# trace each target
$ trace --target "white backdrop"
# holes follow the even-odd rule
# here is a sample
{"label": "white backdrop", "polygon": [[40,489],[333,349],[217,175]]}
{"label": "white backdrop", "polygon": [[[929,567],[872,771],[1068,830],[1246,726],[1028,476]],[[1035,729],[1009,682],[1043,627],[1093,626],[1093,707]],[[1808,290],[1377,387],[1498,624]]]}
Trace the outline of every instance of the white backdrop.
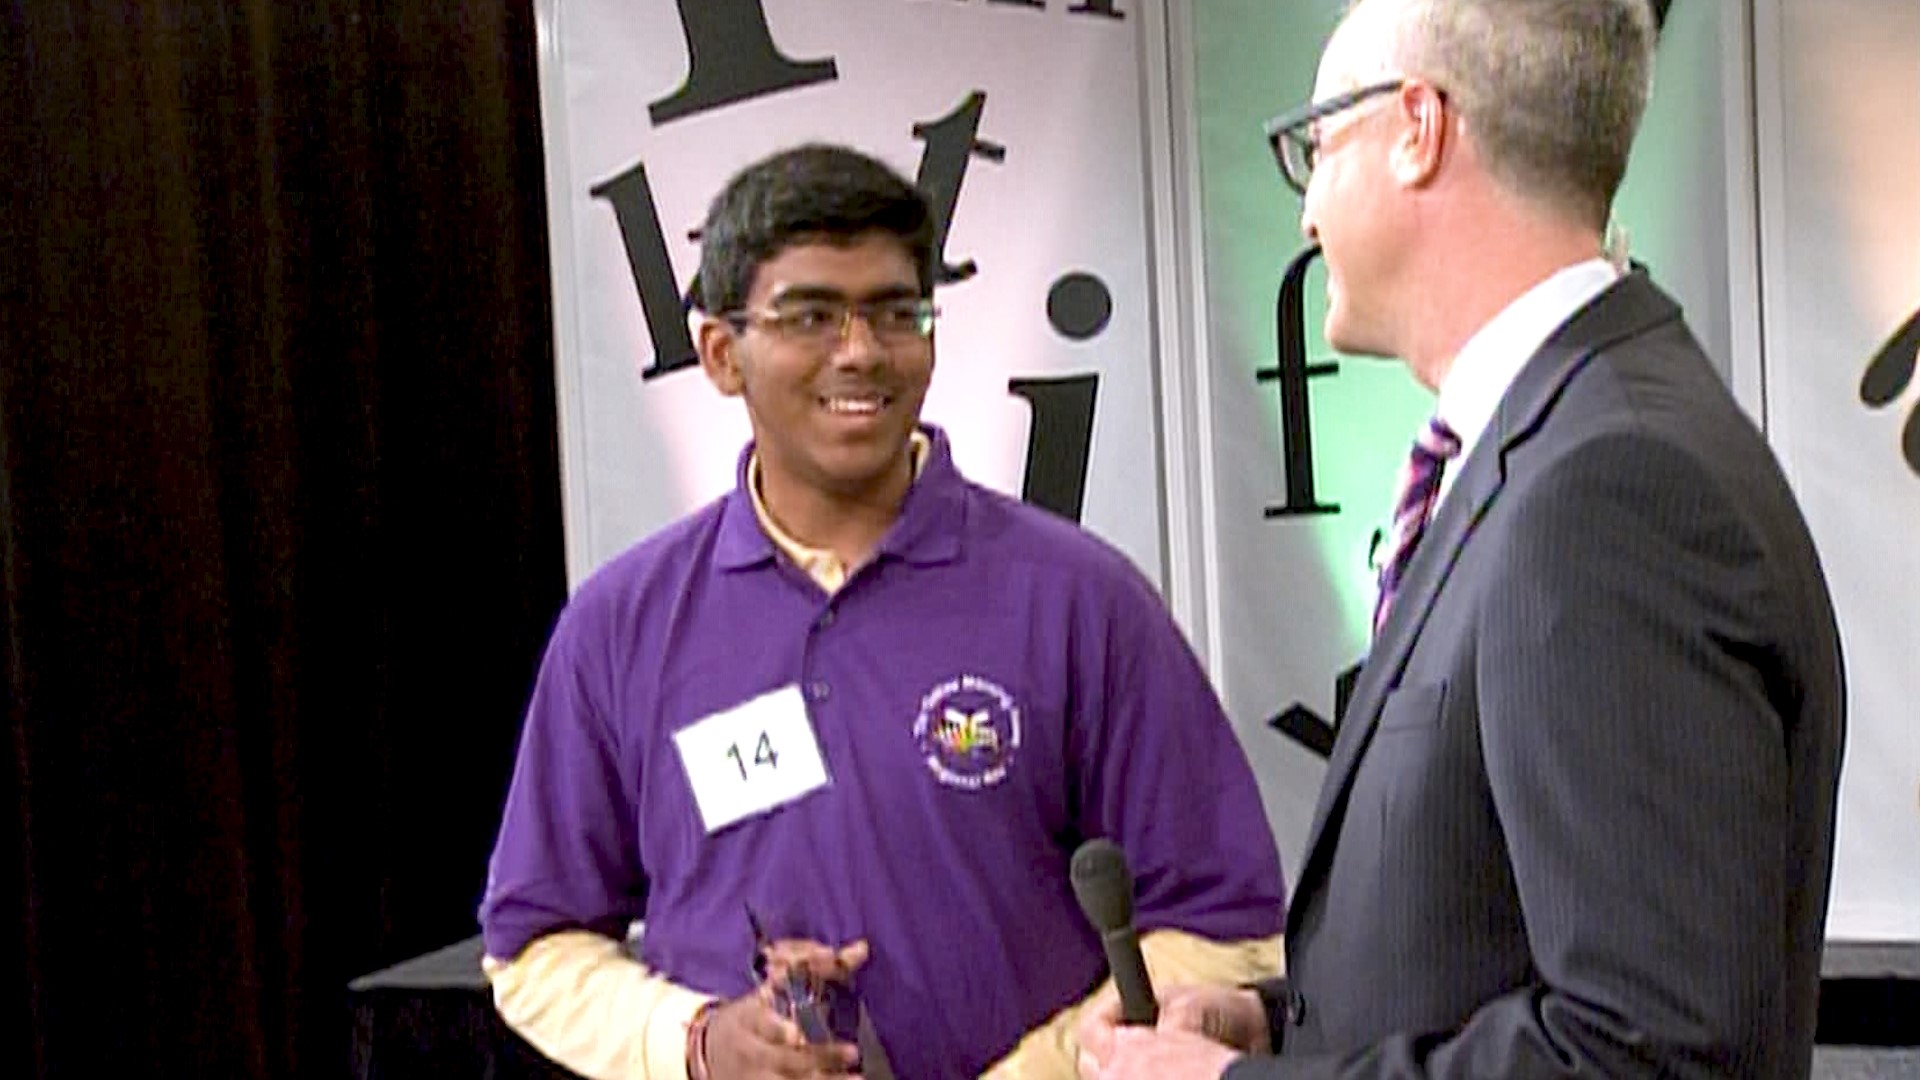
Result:
{"label": "white backdrop", "polygon": [[1911,345],[1885,370],[1908,377],[1879,380],[1892,393],[1862,397],[1870,362],[1920,307],[1920,5],[1910,0],[1761,0],[1756,13],[1764,379],[1767,426],[1815,532],[1838,608],[1849,675],[1850,710],[1830,937],[1920,942],[1920,437],[1903,447],[1903,433],[1920,422],[1920,386]]}
{"label": "white backdrop", "polygon": [[[979,154],[966,165],[945,248],[948,262],[975,261],[978,276],[940,289],[939,364],[925,415],[950,429],[962,470],[1009,494],[1021,491],[1032,411],[1008,390],[1009,379],[1099,376],[1082,520],[1158,581],[1209,665],[1253,762],[1289,872],[1296,868],[1324,763],[1308,746],[1335,708],[1334,678],[1362,653],[1371,585],[1366,541],[1384,514],[1407,435],[1431,405],[1396,364],[1340,359],[1306,336],[1308,436],[1282,415],[1276,306],[1283,268],[1298,249],[1297,209],[1259,139],[1259,122],[1309,93],[1316,56],[1343,0],[612,0],[539,0],[570,581],[576,582],[631,542],[725,490],[747,427],[739,403],[718,397],[695,368],[644,378],[660,362],[634,274],[635,220],[656,215],[675,291],[691,280],[698,248],[686,237],[725,178],[750,160],[809,138],[852,143],[915,176],[927,144],[914,127],[951,117],[977,92]],[[1909,0],[1719,0],[1675,4],[1663,42],[1654,100],[1619,207],[1638,256],[1676,296],[1743,403],[1765,425],[1805,505],[1832,579],[1848,656],[1852,708],[1830,937],[1920,941],[1920,716],[1913,673],[1920,650],[1920,460],[1904,460],[1900,439],[1920,405],[1920,376],[1877,405],[1861,400],[1866,361],[1920,304],[1920,7]],[[752,28],[794,63],[832,62],[832,78],[749,96],[719,69],[744,51],[738,27]],[[1070,273],[1098,279],[1111,301],[1111,322],[1078,340],[1050,324],[1048,295]],[[707,86],[733,87],[735,101],[674,117],[655,112],[692,78],[700,42]],[[1310,449],[1315,507],[1301,508],[1287,462]],[[1307,278],[1307,326],[1319,326],[1318,274]],[[737,32],[719,49],[707,30],[730,21]],[[615,187],[629,197],[624,220],[604,194]],[[651,198],[633,198],[643,168]]]}
{"label": "white backdrop", "polygon": [[[1139,15],[991,4],[923,0],[545,0],[538,7],[557,320],[570,579],[575,583],[630,543],[726,490],[748,429],[740,403],[719,397],[695,367],[643,379],[658,358],[627,250],[635,229],[617,218],[608,184],[630,192],[642,167],[678,289],[690,283],[699,255],[688,236],[727,177],[751,161],[805,140],[825,140],[857,146],[915,178],[927,145],[914,128],[950,117],[978,93],[980,153],[968,154],[945,248],[948,262],[975,262],[974,278],[938,289],[937,368],[924,416],[950,429],[957,463],[971,478],[1013,494],[1022,490],[1032,409],[1009,391],[1009,380],[1099,375],[1082,522],[1120,547],[1156,582],[1164,581],[1153,339]],[[689,81],[694,54],[719,71],[748,25],[763,25],[776,50],[797,63],[831,61],[832,77],[675,117],[652,109]],[[1071,273],[1111,298],[1111,322],[1078,340],[1055,329],[1047,310],[1055,285]],[[700,47],[701,25],[684,21],[682,9],[735,30]]]}

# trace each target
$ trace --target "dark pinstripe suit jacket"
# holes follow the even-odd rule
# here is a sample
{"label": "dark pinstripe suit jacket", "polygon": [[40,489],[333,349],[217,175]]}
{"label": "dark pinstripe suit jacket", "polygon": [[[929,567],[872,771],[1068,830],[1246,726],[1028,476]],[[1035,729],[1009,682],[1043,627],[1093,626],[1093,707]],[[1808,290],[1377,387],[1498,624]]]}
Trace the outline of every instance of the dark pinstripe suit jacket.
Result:
{"label": "dark pinstripe suit jacket", "polygon": [[1772,454],[1716,377],[1673,302],[1637,273],[1611,287],[1563,326],[1518,375],[1421,543],[1339,730],[1288,919],[1288,980],[1263,988],[1280,1057],[1236,1064],[1229,1078],[1316,1076],[1797,1076],[1810,1070],[1843,726],[1843,670],[1830,599],[1806,527]]}

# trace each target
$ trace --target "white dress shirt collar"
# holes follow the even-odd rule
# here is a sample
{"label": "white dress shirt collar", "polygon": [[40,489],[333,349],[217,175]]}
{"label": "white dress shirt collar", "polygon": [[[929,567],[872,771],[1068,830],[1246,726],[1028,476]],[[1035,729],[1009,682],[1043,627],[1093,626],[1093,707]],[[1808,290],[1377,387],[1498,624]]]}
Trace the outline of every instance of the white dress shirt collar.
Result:
{"label": "white dress shirt collar", "polygon": [[1460,453],[1445,466],[1437,501],[1444,499],[1461,467],[1483,436],[1512,380],[1549,337],[1589,302],[1613,284],[1621,276],[1614,264],[1601,257],[1564,267],[1528,290],[1486,323],[1464,344],[1440,387],[1436,413],[1461,439]]}

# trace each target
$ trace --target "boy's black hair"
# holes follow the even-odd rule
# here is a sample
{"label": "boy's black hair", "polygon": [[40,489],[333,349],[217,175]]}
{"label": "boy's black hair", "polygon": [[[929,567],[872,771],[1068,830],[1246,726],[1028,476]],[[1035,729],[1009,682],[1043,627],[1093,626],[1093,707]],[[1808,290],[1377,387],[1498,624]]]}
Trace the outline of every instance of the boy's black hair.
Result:
{"label": "boy's black hair", "polygon": [[935,281],[935,222],[926,198],[911,184],[878,160],[844,146],[809,144],[780,152],[737,173],[713,201],[701,232],[702,255],[692,303],[710,315],[736,311],[744,305],[760,265],[795,243],[821,241],[844,243],[875,230],[898,237],[915,263],[922,295],[930,295]]}

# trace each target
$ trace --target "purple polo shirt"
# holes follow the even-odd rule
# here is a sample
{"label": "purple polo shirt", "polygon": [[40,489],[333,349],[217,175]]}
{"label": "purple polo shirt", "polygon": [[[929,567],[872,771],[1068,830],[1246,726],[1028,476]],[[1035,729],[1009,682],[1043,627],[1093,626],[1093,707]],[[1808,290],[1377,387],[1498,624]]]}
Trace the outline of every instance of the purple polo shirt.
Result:
{"label": "purple polo shirt", "polygon": [[[744,486],[640,543],[585,582],[557,624],[533,695],[481,912],[488,954],[510,959],[535,937],[574,927],[620,936],[631,918],[645,918],[640,960],[678,983],[728,997],[751,988],[749,904],[773,936],[872,944],[856,986],[900,1076],[975,1077],[1053,1013],[1086,995],[1106,975],[1103,955],[1070,890],[1068,859],[1081,838],[1111,837],[1127,852],[1137,880],[1136,924],[1234,941],[1279,933],[1284,899],[1278,857],[1246,758],[1201,668],[1151,586],[1119,553],[1070,523],[964,480],[955,469],[945,434],[928,425],[933,452],[876,555],[831,598],[787,559],[761,529]],[[829,786],[708,835],[672,736],[680,728],[784,686],[799,686],[830,778]]]}

